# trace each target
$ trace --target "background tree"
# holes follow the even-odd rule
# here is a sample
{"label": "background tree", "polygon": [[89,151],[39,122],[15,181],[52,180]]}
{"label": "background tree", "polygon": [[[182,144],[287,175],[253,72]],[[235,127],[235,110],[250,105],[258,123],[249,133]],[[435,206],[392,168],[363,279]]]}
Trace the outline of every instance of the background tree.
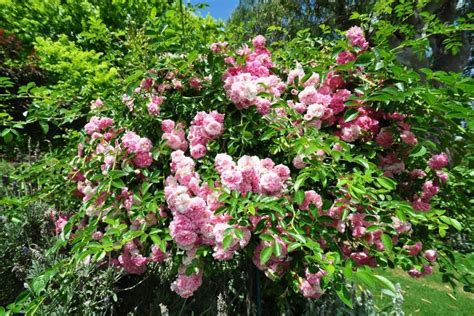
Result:
{"label": "background tree", "polygon": [[[457,1],[445,0],[422,1],[412,0],[405,1],[387,0],[327,0],[323,1],[309,0],[241,0],[229,21],[229,27],[241,27],[240,32],[243,37],[256,33],[268,34],[272,41],[293,38],[299,30],[309,29],[312,35],[324,35],[331,38],[337,37],[336,29],[347,29],[362,18],[371,26],[371,32],[382,30],[390,34],[389,40],[393,48],[403,42],[407,44],[398,54],[399,61],[417,69],[428,66],[435,70],[454,71],[461,71],[466,65],[470,52],[471,45],[469,31],[473,29],[472,24],[467,24],[472,17],[473,4],[471,0],[461,0]],[[414,48],[409,46],[409,40],[425,38],[424,44]],[[369,40],[374,41],[373,34],[369,34]],[[456,33],[455,36],[448,36],[449,33]]]}

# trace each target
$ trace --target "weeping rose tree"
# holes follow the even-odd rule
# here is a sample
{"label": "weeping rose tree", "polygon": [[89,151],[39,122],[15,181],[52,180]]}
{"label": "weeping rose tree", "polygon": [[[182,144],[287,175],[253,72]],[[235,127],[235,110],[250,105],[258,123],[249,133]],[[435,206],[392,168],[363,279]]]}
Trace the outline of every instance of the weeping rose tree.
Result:
{"label": "weeping rose tree", "polygon": [[254,37],[252,44],[233,47],[225,42],[214,42],[206,54],[191,53],[187,56],[165,56],[168,67],[149,70],[141,82],[120,98],[98,99],[92,103],[90,120],[85,126],[77,157],[72,160],[69,181],[75,185],[74,195],[81,203],[79,209],[70,212],[68,223],[63,215],[58,219],[57,230],[65,244],[70,243],[74,261],[114,267],[130,274],[146,274],[152,265],[172,264],[177,275],[170,288],[184,299],[198,291],[205,278],[219,272],[216,268],[219,261],[250,261],[268,277],[267,282],[275,282],[307,298],[316,299],[334,290],[345,303],[351,304],[346,286],[353,283],[372,288],[379,286],[395,291],[390,281],[374,272],[373,268],[400,268],[416,279],[432,273],[441,245],[436,233],[426,234],[439,225],[460,226],[433,203],[448,179],[449,156],[444,148],[427,147],[416,131],[425,105],[413,95],[400,100],[409,84],[373,70],[382,60],[367,41],[361,28],[352,27],[341,42],[321,60],[290,60],[294,67],[289,69],[275,62],[263,36]]}

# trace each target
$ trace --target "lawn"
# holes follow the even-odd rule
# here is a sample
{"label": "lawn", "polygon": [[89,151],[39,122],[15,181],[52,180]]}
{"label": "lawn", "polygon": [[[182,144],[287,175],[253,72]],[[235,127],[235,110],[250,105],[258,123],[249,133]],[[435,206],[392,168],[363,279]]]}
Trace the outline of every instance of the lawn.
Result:
{"label": "lawn", "polygon": [[[441,273],[435,273],[431,276],[418,279],[414,279],[407,275],[403,270],[385,271],[385,276],[395,283],[400,283],[404,297],[403,309],[407,315],[428,315],[432,316],[439,315],[470,315],[474,315],[474,293],[463,292],[461,285],[455,291],[447,284],[442,282],[441,277]],[[470,255],[470,259],[457,264],[463,264],[472,270],[472,263],[474,259],[474,255]]]}

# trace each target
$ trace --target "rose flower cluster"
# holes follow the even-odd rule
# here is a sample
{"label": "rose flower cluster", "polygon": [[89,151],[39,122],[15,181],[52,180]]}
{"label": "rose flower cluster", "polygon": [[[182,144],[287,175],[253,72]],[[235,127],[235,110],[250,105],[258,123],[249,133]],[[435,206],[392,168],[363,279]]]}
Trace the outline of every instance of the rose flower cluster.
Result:
{"label": "rose flower cluster", "polygon": [[242,193],[252,192],[267,195],[276,195],[281,194],[285,186],[286,181],[290,178],[290,172],[289,168],[281,164],[277,166],[270,158],[262,159],[262,160],[255,156],[243,156],[235,163],[229,155],[225,154],[218,154],[215,159],[215,167],[220,176],[221,182],[223,185],[231,190],[236,190]]}
{"label": "rose flower cluster", "polygon": [[186,256],[183,260],[183,266],[177,280],[172,285],[173,290],[183,297],[188,297],[201,285],[202,273],[196,273],[191,276],[185,274],[186,265],[191,263],[195,256],[197,248],[201,245],[208,245],[214,247],[213,257],[218,260],[226,260],[231,259],[235,251],[246,246],[250,238],[250,232],[245,228],[241,228],[244,232],[244,239],[234,238],[230,247],[226,249],[223,246],[224,232],[231,226],[227,224],[230,217],[225,215],[217,215],[213,213],[220,205],[217,199],[218,195],[206,184],[201,184],[199,174],[195,172],[195,162],[190,157],[186,157],[183,151],[178,150],[171,153],[171,169],[174,174],[166,179],[165,194],[167,205],[173,214],[173,219],[169,225],[171,237],[178,247],[186,251]]}
{"label": "rose flower cluster", "polygon": [[237,51],[237,54],[245,59],[245,65],[239,65],[236,61],[234,57],[227,57],[225,60],[231,67],[227,69],[222,78],[224,81],[224,88],[228,96],[234,103],[238,109],[245,109],[251,106],[256,106],[258,112],[266,115],[269,111],[273,100],[259,95],[264,92],[271,95],[276,98],[280,97],[281,93],[285,90],[286,86],[279,77],[271,73],[271,69],[273,65],[271,58],[271,54],[265,46],[265,38],[259,34],[253,41],[254,50],[252,51],[249,47],[245,45]]}

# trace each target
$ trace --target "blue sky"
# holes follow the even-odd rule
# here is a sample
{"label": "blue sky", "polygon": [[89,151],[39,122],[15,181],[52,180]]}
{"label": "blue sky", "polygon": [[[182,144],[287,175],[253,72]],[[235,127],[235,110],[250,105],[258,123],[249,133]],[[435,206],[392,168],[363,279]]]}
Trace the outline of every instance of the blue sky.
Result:
{"label": "blue sky", "polygon": [[219,19],[226,20],[230,17],[231,12],[235,9],[239,2],[239,0],[190,0],[191,4],[202,3],[206,3],[210,6],[202,10],[198,11],[205,17],[208,13],[215,18]]}

